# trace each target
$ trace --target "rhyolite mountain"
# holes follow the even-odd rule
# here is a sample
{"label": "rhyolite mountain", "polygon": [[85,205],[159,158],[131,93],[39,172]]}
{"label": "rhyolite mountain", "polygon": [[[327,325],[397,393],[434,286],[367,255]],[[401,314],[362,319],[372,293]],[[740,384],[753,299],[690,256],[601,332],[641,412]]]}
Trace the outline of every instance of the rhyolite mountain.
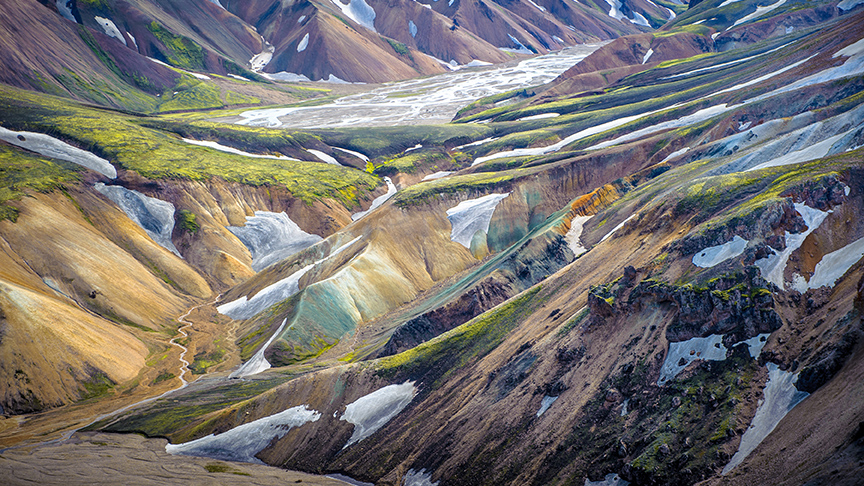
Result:
{"label": "rhyolite mountain", "polygon": [[[384,485],[569,484],[859,484],[864,467],[864,110],[864,2],[705,0],[663,18],[666,3],[488,2],[233,2],[18,2],[1,15],[5,35],[0,100],[0,445],[33,445],[81,430],[62,446],[92,451],[87,433],[138,433],[168,439],[167,453],[212,458],[206,473],[231,472],[230,460],[256,463]],[[353,56],[391,79],[425,73],[427,56],[464,65],[484,53],[510,58],[500,47],[540,52],[554,47],[555,35],[567,43],[613,39],[546,85],[497,94],[466,105],[447,125],[301,130],[252,127],[208,121],[226,115],[224,107],[320,97],[308,84],[272,83],[281,71],[325,79]],[[0,464],[15,464],[11,484],[23,484],[40,466],[21,452],[0,453]],[[179,387],[181,365],[190,386],[115,414],[104,414]],[[84,465],[69,461],[70,477],[95,478]],[[400,65],[374,53],[388,49],[408,59]],[[264,52],[254,73],[241,59]],[[136,467],[113,478],[133,484]]]}

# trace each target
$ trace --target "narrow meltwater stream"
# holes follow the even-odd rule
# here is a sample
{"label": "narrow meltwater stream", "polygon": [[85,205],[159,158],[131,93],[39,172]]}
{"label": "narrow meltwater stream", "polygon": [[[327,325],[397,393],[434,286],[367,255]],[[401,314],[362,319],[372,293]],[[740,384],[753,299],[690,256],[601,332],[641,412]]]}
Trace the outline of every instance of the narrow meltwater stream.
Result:
{"label": "narrow meltwater stream", "polygon": [[59,438],[47,441],[36,443],[24,443],[2,449],[0,449],[0,454],[8,450],[59,443],[63,443],[69,440],[73,434],[96,423],[116,416],[135,407],[149,403],[165,397],[187,387],[190,383],[184,378],[190,364],[185,358],[189,349],[177,342],[178,339],[184,339],[188,337],[186,330],[192,326],[192,322],[186,320],[191,313],[200,308],[209,305],[213,305],[221,299],[221,293],[215,300],[192,307],[185,313],[176,319],[180,323],[184,325],[177,329],[181,336],[176,336],[169,341],[170,345],[177,346],[182,351],[178,359],[180,363],[179,373],[178,377],[181,383],[179,387],[167,391],[157,396],[144,399],[100,415],[87,422],[86,424],[63,433]]}

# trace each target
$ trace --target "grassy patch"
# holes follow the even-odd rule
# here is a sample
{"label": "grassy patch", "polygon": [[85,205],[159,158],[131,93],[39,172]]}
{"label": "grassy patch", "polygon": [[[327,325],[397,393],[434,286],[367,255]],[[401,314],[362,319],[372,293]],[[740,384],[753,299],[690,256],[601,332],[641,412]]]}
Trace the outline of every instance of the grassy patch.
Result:
{"label": "grassy patch", "polygon": [[204,55],[202,47],[190,39],[183,36],[174,34],[157,22],[153,20],[147,27],[164,46],[167,52],[162,52],[167,63],[180,68],[194,70],[199,70],[204,68]]}
{"label": "grassy patch", "polygon": [[19,200],[26,195],[27,189],[39,192],[50,192],[54,190],[63,188],[64,183],[79,181],[79,175],[84,169],[78,165],[63,161],[43,158],[6,146],[0,146],[0,220],[8,219],[13,222],[17,221],[18,209],[8,203],[12,201]]}
{"label": "grassy patch", "polygon": [[176,213],[176,227],[185,232],[192,233],[192,234],[197,233],[201,226],[197,222],[197,218],[195,214],[188,210],[182,209]]}

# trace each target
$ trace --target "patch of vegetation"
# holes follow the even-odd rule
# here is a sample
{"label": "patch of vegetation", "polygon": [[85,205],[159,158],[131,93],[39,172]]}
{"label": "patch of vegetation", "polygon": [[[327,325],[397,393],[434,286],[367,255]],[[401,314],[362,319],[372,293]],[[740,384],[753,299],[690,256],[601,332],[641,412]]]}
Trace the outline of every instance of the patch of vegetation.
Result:
{"label": "patch of vegetation", "polygon": [[164,381],[173,380],[176,376],[176,375],[172,373],[163,371],[163,372],[158,375],[153,381],[150,385],[155,385]]}
{"label": "patch of vegetation", "polygon": [[[0,87],[0,118],[7,121],[9,128],[19,128],[48,133],[73,142],[113,162],[121,168],[134,171],[149,179],[180,179],[201,181],[216,178],[255,186],[272,185],[283,185],[296,197],[308,203],[323,198],[331,198],[349,206],[359,205],[358,198],[380,185],[380,178],[350,168],[314,162],[290,161],[247,157],[225,153],[184,143],[174,134],[145,126],[154,124],[156,119],[131,116],[114,112],[83,107],[61,99],[7,87]],[[251,140],[279,135],[280,130],[254,129],[248,130],[229,129]],[[295,136],[312,137],[308,133]]]}
{"label": "patch of vegetation", "polygon": [[12,201],[19,200],[26,195],[26,189],[46,193],[59,189],[63,189],[65,183],[78,181],[85,168],[69,162],[58,160],[52,160],[33,155],[8,146],[0,146],[0,221],[5,220],[16,221],[18,216],[18,209],[8,203]]}
{"label": "patch of vegetation", "polygon": [[382,39],[386,40],[391,47],[395,52],[401,56],[405,56],[409,57],[413,62],[413,56],[411,56],[408,46],[402,43],[389,38],[382,38]]}
{"label": "patch of vegetation", "polygon": [[193,363],[189,365],[190,371],[194,374],[203,374],[207,372],[208,368],[212,367],[222,362],[225,357],[225,351],[217,347],[216,349],[208,353],[200,353],[196,355]]}
{"label": "patch of vegetation", "polygon": [[378,360],[374,365],[378,374],[390,377],[396,375],[415,378],[423,377],[425,382],[435,381],[430,389],[435,389],[452,373],[486,354],[500,344],[509,333],[536,309],[546,301],[548,297],[537,298],[543,285],[537,285],[531,289],[460,326],[405,352]]}
{"label": "patch of vegetation", "polygon": [[486,191],[508,185],[518,176],[528,171],[524,169],[518,169],[501,173],[479,173],[453,176],[448,178],[435,180],[411,186],[397,193],[392,199],[395,205],[403,208],[423,204],[433,197],[445,194],[451,194],[463,191]]}
{"label": "patch of vegetation", "polygon": [[99,371],[92,374],[88,379],[81,382],[84,390],[81,394],[81,399],[84,400],[104,395],[117,384],[112,380],[103,372]]}
{"label": "patch of vegetation", "polygon": [[190,39],[184,36],[174,34],[157,22],[153,21],[147,27],[164,46],[168,52],[163,53],[167,63],[179,68],[193,70],[199,70],[204,69],[204,55],[202,47]]}
{"label": "patch of vegetation", "polygon": [[173,91],[169,90],[164,93],[162,98],[163,100],[159,107],[159,112],[210,109],[224,107],[221,97],[221,90],[217,87],[211,84],[193,77],[184,74],[180,83],[173,88]]}
{"label": "patch of vegetation", "polygon": [[197,216],[192,212],[185,209],[181,209],[175,213],[176,227],[185,232],[194,234],[198,232],[201,226],[197,222]]}
{"label": "patch of vegetation", "polygon": [[437,151],[425,152],[411,153],[386,160],[379,164],[374,164],[374,174],[381,176],[391,176],[400,173],[406,173],[411,174],[416,172],[418,168],[431,167],[451,160],[445,152]]}
{"label": "patch of vegetation", "polygon": [[209,463],[204,466],[206,471],[210,473],[228,473],[243,476],[252,476],[248,473],[245,473],[225,463]]}

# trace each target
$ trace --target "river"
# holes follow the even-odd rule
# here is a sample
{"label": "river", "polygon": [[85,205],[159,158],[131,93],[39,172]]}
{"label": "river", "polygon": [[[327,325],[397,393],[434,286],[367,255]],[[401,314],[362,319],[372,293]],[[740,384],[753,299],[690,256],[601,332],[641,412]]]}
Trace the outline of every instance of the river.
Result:
{"label": "river", "polygon": [[521,61],[491,66],[467,68],[434,76],[384,84],[363,93],[349,95],[323,105],[302,107],[258,109],[241,113],[237,124],[275,128],[333,128],[433,124],[448,123],[459,109],[480,98],[513,90],[541,85],[549,82],[599,48],[603,44],[585,44]]}

